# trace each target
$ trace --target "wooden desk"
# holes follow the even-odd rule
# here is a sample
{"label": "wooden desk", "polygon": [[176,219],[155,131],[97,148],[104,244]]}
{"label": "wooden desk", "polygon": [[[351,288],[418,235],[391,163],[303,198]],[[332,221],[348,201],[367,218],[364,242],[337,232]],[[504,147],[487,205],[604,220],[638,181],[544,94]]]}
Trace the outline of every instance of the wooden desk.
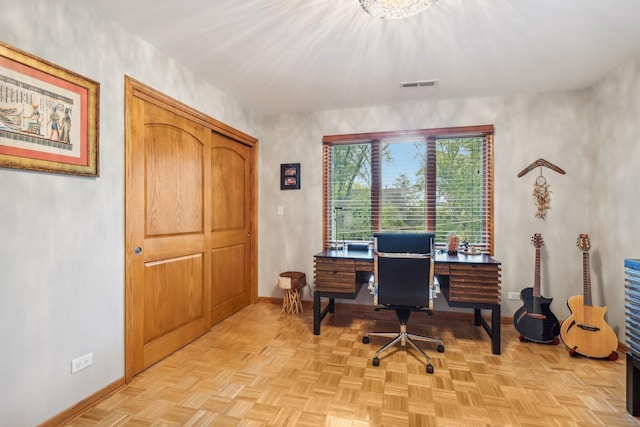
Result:
{"label": "wooden desk", "polygon": [[[483,327],[492,340],[492,354],[500,354],[500,262],[486,255],[450,255],[438,252],[434,258],[435,266],[435,275],[440,285],[442,293],[450,307],[470,308],[474,310],[474,325]],[[327,314],[335,312],[335,298],[355,299],[364,283],[368,282],[373,270],[373,251],[326,250],[315,255],[314,327],[314,334],[319,335],[321,322]],[[491,326],[481,315],[481,309],[491,309]],[[327,306],[322,310],[320,298],[330,298]]]}

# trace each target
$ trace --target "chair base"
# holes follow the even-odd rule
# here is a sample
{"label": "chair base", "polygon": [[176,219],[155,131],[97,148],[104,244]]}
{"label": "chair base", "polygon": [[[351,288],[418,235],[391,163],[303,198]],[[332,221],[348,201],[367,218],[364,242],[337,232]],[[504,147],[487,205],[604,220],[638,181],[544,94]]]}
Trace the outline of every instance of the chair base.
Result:
{"label": "chair base", "polygon": [[407,327],[406,323],[410,314],[410,310],[395,310],[400,322],[400,333],[376,332],[367,333],[362,337],[362,342],[368,344],[370,337],[379,337],[392,338],[392,340],[379,349],[375,354],[373,361],[374,366],[379,366],[379,355],[399,342],[402,347],[406,347],[407,343],[425,357],[427,363],[426,365],[427,373],[434,373],[431,357],[420,348],[416,343],[416,341],[433,343],[437,344],[437,351],[441,353],[444,352],[443,340],[437,338],[427,337],[407,332]]}

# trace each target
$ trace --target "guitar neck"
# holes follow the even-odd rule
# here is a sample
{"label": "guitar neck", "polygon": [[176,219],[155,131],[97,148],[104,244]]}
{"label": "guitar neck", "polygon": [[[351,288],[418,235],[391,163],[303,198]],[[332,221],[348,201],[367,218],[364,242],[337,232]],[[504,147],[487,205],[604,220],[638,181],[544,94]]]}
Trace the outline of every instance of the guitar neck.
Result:
{"label": "guitar neck", "polygon": [[583,254],[583,302],[585,306],[592,306],[591,289],[590,275],[589,260],[589,252],[584,251]]}
{"label": "guitar neck", "polygon": [[533,294],[534,297],[539,297],[541,296],[540,289],[540,248],[537,247],[535,253],[535,266]]}

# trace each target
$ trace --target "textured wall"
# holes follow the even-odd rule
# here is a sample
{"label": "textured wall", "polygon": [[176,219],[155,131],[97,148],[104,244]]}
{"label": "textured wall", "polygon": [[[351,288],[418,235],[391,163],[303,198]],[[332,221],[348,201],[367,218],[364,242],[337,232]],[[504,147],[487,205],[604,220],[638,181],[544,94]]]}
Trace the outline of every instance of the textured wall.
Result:
{"label": "textured wall", "polygon": [[[495,255],[503,264],[502,280],[503,316],[511,316],[521,302],[507,300],[507,294],[532,285],[534,272],[534,250],[529,238],[535,233],[542,233],[545,243],[541,255],[541,289],[543,296],[555,298],[551,308],[561,320],[570,315],[566,303],[569,296],[582,293],[582,254],[576,246],[576,239],[580,233],[588,233],[591,239],[590,265],[593,305],[608,306],[606,320],[617,334],[620,341],[624,341],[624,282],[623,259],[639,257],[640,225],[636,224],[640,206],[639,125],[637,118],[640,114],[640,58],[621,66],[593,88],[581,91],[500,98],[458,100],[322,112],[306,115],[271,118],[265,125],[262,140],[260,180],[261,234],[260,247],[259,294],[265,296],[281,296],[275,282],[278,272],[291,269],[305,271],[311,284],[313,275],[313,255],[321,249],[322,135],[420,128],[492,124],[496,126],[495,141]],[[544,158],[568,172],[562,176],[548,169],[542,169],[551,190],[551,208],[545,221],[536,218],[531,192],[538,169],[518,179],[515,174],[537,158]],[[280,191],[278,185],[278,163],[302,162],[303,188],[299,191]],[[363,291],[356,302],[366,304],[371,302],[370,296]],[[276,216],[277,205],[285,206],[285,216]],[[437,301],[436,309],[449,309],[443,301]],[[267,233],[275,237],[264,238]]]}
{"label": "textured wall", "polygon": [[[256,118],[233,101],[145,43],[105,20],[82,1],[63,0],[52,2],[29,0],[19,2],[0,0],[0,40],[97,81],[101,83],[100,122],[100,177],[96,179],[5,169],[0,169],[0,339],[1,347],[0,380],[3,390],[0,400],[0,426],[34,426],[124,376],[124,74],[129,75],[213,117],[257,137]],[[70,360],[93,351],[94,365],[71,376]]]}
{"label": "textured wall", "polygon": [[[460,100],[272,117],[262,125],[261,119],[117,25],[109,23],[80,0],[61,0],[54,2],[0,0],[0,40],[100,82],[100,175],[98,179],[0,169],[0,338],[1,346],[0,383],[5,391],[0,399],[0,424],[10,426],[35,425],[61,412],[124,375],[124,77],[125,73],[215,118],[260,139],[259,162],[259,296],[282,296],[276,285],[279,271],[303,270],[313,282],[313,254],[321,250],[321,141],[323,135],[374,131],[485,124],[496,125],[496,257],[503,262],[503,294],[532,285],[534,248],[528,243],[533,232],[543,233],[546,244],[542,259],[542,294],[556,298],[552,306],[558,317],[567,317],[566,298],[581,291],[582,277],[581,257],[574,240],[581,231],[590,233],[593,245],[594,303],[609,305],[608,320],[623,340],[623,258],[636,257],[638,193],[638,131],[640,68],[637,61],[623,66],[591,91],[502,98]],[[520,178],[515,177],[522,168],[541,156],[568,171],[564,176],[545,170],[552,192],[552,207],[546,222],[536,219],[531,193],[535,172]],[[279,163],[302,163],[302,190],[279,191]],[[70,359],[93,351],[94,366],[70,376]],[[519,305],[518,301],[505,301],[502,315],[510,315]],[[285,206],[285,216],[276,216],[277,205]],[[365,291],[358,302],[371,303]]]}
{"label": "textured wall", "polygon": [[614,328],[620,340],[624,340],[624,258],[640,259],[640,120],[640,58],[625,64],[608,76],[605,80],[594,87],[590,102],[589,199],[591,251],[591,276],[594,304],[607,306],[607,322]]}
{"label": "textured wall", "polygon": [[[298,270],[306,272],[309,283],[313,281],[313,255],[322,249],[322,152],[321,143],[323,135],[424,128],[495,124],[495,257],[503,263],[502,279],[503,315],[510,316],[522,303],[506,300],[507,293],[533,285],[535,251],[529,240],[534,233],[542,233],[546,245],[542,253],[542,294],[557,299],[551,307],[562,318],[569,315],[565,302],[569,296],[581,291],[582,259],[574,244],[578,234],[588,229],[588,154],[587,91],[578,91],[517,97],[456,100],[323,112],[298,116],[273,117],[265,124],[260,155],[260,231],[260,296],[279,296],[282,292],[275,286],[278,273],[285,270]],[[545,221],[535,218],[532,190],[538,169],[520,178],[516,176],[524,167],[541,157],[563,168],[568,174],[561,175],[548,169],[543,171],[552,192],[551,208]],[[280,191],[278,184],[279,163],[302,162],[302,189],[298,191]],[[367,304],[371,302],[370,296],[362,291],[357,302]],[[284,206],[285,216],[277,216],[277,205]],[[448,309],[444,301],[438,301],[437,308]]]}

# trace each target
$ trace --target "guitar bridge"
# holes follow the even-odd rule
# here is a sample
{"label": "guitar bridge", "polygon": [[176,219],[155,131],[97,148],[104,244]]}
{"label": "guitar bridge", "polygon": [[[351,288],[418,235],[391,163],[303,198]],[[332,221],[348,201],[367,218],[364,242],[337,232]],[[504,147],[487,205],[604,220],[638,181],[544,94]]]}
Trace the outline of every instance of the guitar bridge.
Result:
{"label": "guitar bridge", "polygon": [[546,315],[537,313],[527,313],[527,315],[533,318],[538,319],[546,319]]}
{"label": "guitar bridge", "polygon": [[592,326],[580,324],[576,325],[581,329],[592,332],[596,332],[600,330],[600,328]]}

